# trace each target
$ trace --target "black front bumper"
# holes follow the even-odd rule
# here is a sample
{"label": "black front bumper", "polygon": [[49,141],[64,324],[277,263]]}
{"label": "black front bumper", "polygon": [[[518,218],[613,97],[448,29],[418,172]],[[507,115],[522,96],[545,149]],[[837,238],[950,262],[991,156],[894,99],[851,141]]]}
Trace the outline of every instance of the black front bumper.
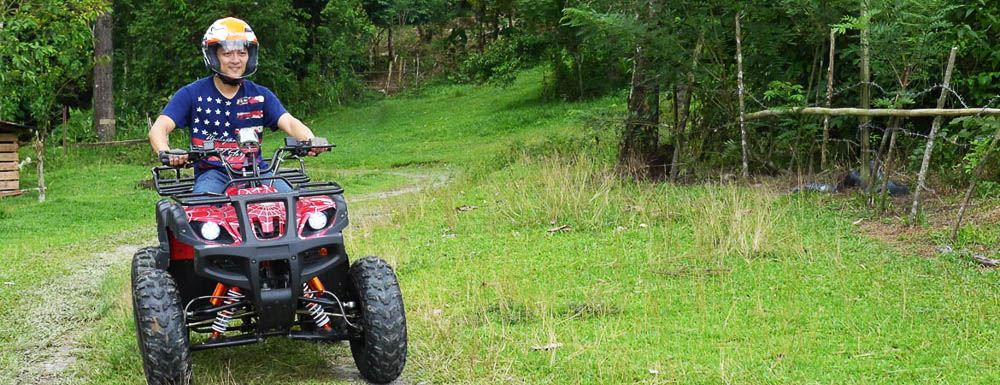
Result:
{"label": "black front bumper", "polygon": [[[193,247],[193,273],[208,280],[242,288],[256,310],[260,332],[287,329],[294,323],[303,283],[349,261],[344,246],[342,232],[348,223],[347,207],[342,194],[327,194],[331,191],[319,190],[301,191],[296,192],[220,197],[207,199],[199,204],[232,204],[238,218],[242,241],[241,245],[209,245],[195,235],[180,204],[163,201],[158,205],[161,244],[170,244],[165,230],[170,230],[178,241]],[[333,199],[336,208],[330,227],[321,235],[305,239],[299,237],[297,230],[298,221],[296,203],[300,197],[326,195]],[[253,203],[283,201],[286,211],[285,233],[276,239],[260,240],[254,235],[247,213],[247,205]]]}

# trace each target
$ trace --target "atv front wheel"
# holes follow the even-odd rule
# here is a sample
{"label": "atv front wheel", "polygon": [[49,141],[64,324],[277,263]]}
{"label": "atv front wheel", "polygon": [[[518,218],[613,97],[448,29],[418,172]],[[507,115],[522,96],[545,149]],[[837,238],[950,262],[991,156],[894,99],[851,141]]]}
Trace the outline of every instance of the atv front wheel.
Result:
{"label": "atv front wheel", "polygon": [[133,284],[133,291],[135,288],[134,284],[135,284],[139,275],[146,270],[152,268],[156,267],[155,257],[160,249],[158,246],[148,246],[140,249],[134,254],[131,267],[131,281]]}
{"label": "atv front wheel", "polygon": [[355,262],[350,269],[350,275],[359,304],[362,331],[360,336],[350,341],[351,350],[357,367],[364,378],[374,383],[387,383],[396,379],[401,373],[405,364],[407,349],[407,337],[405,315],[402,297],[396,277],[390,266],[377,257],[365,257]]}
{"label": "atv front wheel", "polygon": [[[160,247],[151,246],[139,249],[133,256],[131,267],[131,287],[133,295],[132,301],[133,309],[138,309],[135,293],[137,278],[146,272],[155,267],[155,256]],[[134,316],[134,326],[136,331],[137,341],[141,341],[141,328],[138,316]],[[143,343],[139,343],[140,354],[145,355]]]}
{"label": "atv front wheel", "polygon": [[168,272],[154,268],[148,268],[141,272],[134,283],[133,298],[133,316],[136,320],[138,344],[143,357],[143,366],[147,381],[150,385],[169,384],[191,384],[192,372],[188,333],[175,282]]}

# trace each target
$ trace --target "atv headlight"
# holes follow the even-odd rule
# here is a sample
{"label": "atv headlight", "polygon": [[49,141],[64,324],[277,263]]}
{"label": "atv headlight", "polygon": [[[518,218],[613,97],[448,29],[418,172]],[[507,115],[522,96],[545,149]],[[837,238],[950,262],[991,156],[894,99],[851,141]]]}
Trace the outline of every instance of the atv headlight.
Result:
{"label": "atv headlight", "polygon": [[210,241],[214,241],[219,237],[221,228],[214,222],[205,222],[201,227],[200,231],[203,238]]}
{"label": "atv headlight", "polygon": [[316,212],[311,214],[308,218],[307,223],[310,229],[315,230],[319,230],[323,228],[327,225],[328,219],[325,213],[321,212]]}

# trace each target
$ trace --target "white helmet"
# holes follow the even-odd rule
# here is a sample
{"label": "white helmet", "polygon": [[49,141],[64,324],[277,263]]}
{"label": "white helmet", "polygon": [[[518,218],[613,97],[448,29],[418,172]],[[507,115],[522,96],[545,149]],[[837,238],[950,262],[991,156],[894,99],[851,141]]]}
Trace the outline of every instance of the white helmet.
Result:
{"label": "white helmet", "polygon": [[[209,27],[204,36],[201,45],[204,61],[209,70],[217,74],[227,83],[237,83],[241,80],[254,74],[257,68],[258,58],[258,41],[253,31],[245,21],[232,17],[217,20]],[[232,49],[245,48],[248,52],[248,58],[243,75],[236,79],[232,79],[222,73],[217,53],[219,46],[227,51]]]}

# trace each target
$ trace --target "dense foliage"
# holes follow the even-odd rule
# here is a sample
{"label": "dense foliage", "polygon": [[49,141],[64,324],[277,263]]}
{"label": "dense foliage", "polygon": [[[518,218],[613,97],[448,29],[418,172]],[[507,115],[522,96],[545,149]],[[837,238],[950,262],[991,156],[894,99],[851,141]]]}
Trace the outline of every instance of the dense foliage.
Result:
{"label": "dense foliage", "polygon": [[[645,103],[642,123],[620,125],[628,127],[655,126],[659,132],[644,137],[654,154],[651,161],[671,163],[673,176],[739,167],[741,151],[740,133],[734,122],[739,110],[736,88],[735,19],[741,17],[747,111],[793,106],[824,105],[831,30],[835,32],[834,107],[859,106],[861,98],[861,34],[867,31],[871,57],[873,107],[934,107],[949,47],[960,47],[949,106],[997,106],[999,89],[993,82],[1000,77],[1000,48],[995,38],[1000,6],[983,0],[960,3],[931,0],[759,0],[740,2],[616,0],[306,0],[249,3],[230,0],[208,3],[172,0],[123,0],[108,4],[96,1],[66,3],[56,1],[0,2],[0,86],[0,119],[31,123],[52,120],[60,104],[86,111],[89,107],[89,71],[93,63],[89,27],[95,15],[110,7],[115,17],[115,86],[119,120],[138,122],[156,114],[176,88],[206,74],[199,49],[200,37],[212,20],[229,15],[245,19],[257,30],[261,43],[261,66],[254,80],[273,89],[295,113],[314,113],[329,105],[357,100],[367,83],[388,94],[390,83],[421,77],[441,74],[453,79],[507,86],[526,68],[543,65],[546,96],[576,101],[640,86],[646,90]],[[749,168],[760,173],[819,166],[822,117],[782,117],[751,122],[748,128]],[[870,128],[876,158],[894,152],[902,167],[913,167],[921,158],[931,119],[875,119]],[[935,152],[935,166],[945,170],[964,170],[986,154],[977,150],[996,125],[976,118],[948,121],[942,129],[943,146]],[[831,163],[856,163],[860,138],[857,118],[837,117],[830,122]],[[896,125],[903,134],[891,149],[882,144]],[[393,77],[385,75],[394,62]]]}
{"label": "dense foliage", "polygon": [[353,75],[355,70],[365,67],[363,35],[372,32],[358,2],[346,0],[279,2],[260,3],[254,6],[244,1],[215,1],[211,2],[156,0],[152,1],[115,1],[115,29],[116,89],[122,110],[156,114],[177,88],[208,74],[203,63],[200,44],[204,32],[213,21],[224,16],[233,16],[246,20],[254,29],[260,42],[259,67],[252,80],[272,89],[286,103],[312,112],[345,98],[350,98],[360,90]]}
{"label": "dense foliage", "polygon": [[[584,41],[607,42],[595,34],[607,33],[644,48],[654,63],[651,76],[673,103],[669,108],[691,109],[691,126],[666,121],[666,136],[670,137],[671,151],[681,151],[681,169],[732,168],[739,164],[739,132],[733,125],[737,112],[735,42],[735,18],[741,14],[745,81],[748,111],[788,106],[825,104],[825,81],[830,31],[835,30],[836,55],[833,106],[858,106],[861,92],[861,30],[868,30],[872,69],[873,107],[932,108],[938,96],[946,58],[952,45],[961,48],[950,106],[995,106],[998,89],[991,81],[998,68],[994,41],[988,38],[995,29],[1000,10],[994,3],[981,1],[961,4],[931,0],[869,0],[857,1],[783,0],[777,5],[772,0],[733,3],[694,1],[653,2],[641,1],[599,3],[595,1],[564,9],[561,25],[581,28]],[[791,167],[810,168],[817,165],[822,118],[791,117],[765,120],[750,126],[750,163],[753,170],[770,172]],[[920,158],[930,118],[895,122],[883,118],[872,122],[874,149],[889,126],[901,125],[905,133],[896,149],[914,165]],[[832,121],[831,137],[857,146],[858,119],[843,117]],[[970,141],[954,145],[954,140],[945,142],[941,167],[959,166]],[[834,153],[838,162],[849,162],[857,155],[857,148],[839,143]],[[961,125],[971,139],[993,134],[986,124]],[[942,131],[949,139],[960,128],[948,126]],[[677,99],[690,87],[691,103]],[[871,12],[862,16],[863,3]],[[885,157],[891,148],[875,156]]]}
{"label": "dense foliage", "polygon": [[13,1],[0,1],[0,120],[29,121],[42,128],[47,127],[56,114],[58,98],[72,98],[80,94],[88,94],[86,80],[92,65],[90,60],[93,50],[89,26],[99,12],[108,5],[102,0],[92,0],[68,2],[53,0],[27,2]]}

